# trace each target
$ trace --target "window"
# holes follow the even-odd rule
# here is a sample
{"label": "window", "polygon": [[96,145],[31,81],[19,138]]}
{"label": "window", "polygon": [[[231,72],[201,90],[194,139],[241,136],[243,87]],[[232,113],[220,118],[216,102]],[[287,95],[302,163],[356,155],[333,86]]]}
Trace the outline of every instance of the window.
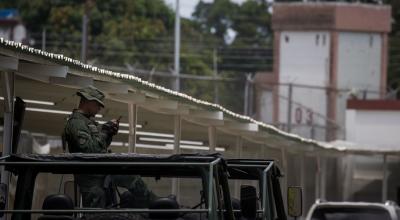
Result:
{"label": "window", "polygon": [[373,47],[374,39],[373,35],[370,35],[369,40],[369,45],[371,49]]}
{"label": "window", "polygon": [[310,220],[345,220],[349,219],[356,220],[373,220],[377,219],[382,220],[392,220],[388,211],[382,208],[364,207],[319,207],[314,210]]}

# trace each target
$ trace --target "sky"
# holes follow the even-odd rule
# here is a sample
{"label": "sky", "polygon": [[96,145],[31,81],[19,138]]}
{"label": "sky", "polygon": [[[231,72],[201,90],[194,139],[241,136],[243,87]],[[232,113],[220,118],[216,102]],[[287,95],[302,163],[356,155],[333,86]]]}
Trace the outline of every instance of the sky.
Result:
{"label": "sky", "polygon": [[[180,12],[181,16],[186,18],[190,18],[192,13],[193,13],[195,7],[200,0],[180,0]],[[167,4],[171,6],[173,10],[175,10],[175,6],[176,0],[164,0]],[[230,0],[234,2],[241,3],[245,1],[246,0]],[[213,2],[213,0],[202,0],[205,2]]]}

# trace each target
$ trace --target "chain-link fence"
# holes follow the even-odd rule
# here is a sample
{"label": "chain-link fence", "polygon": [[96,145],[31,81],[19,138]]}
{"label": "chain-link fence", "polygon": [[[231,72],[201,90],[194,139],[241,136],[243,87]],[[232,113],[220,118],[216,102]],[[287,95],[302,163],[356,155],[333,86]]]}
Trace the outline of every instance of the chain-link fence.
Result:
{"label": "chain-link fence", "polygon": [[345,118],[347,106],[347,100],[352,99],[376,99],[381,96],[379,91],[364,89],[349,89],[345,88],[333,89],[328,87],[296,84],[274,83],[265,83],[263,84],[257,84],[255,89],[257,95],[256,106],[258,119],[275,125],[279,128],[286,131],[298,134],[304,137],[324,141],[328,141],[336,139],[346,139],[345,122]]}

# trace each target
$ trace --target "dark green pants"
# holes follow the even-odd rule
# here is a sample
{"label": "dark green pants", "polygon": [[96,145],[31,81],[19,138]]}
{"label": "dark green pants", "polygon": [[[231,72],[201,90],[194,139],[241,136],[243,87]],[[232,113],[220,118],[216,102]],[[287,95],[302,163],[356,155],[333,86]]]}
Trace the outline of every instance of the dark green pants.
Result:
{"label": "dark green pants", "polygon": [[147,186],[140,176],[134,175],[113,175],[109,176],[99,175],[75,175],[75,179],[80,189],[80,192],[82,196],[82,203],[83,207],[98,208],[105,208],[107,204],[107,196],[105,188],[115,186],[124,188],[128,190],[132,195],[134,199],[134,204],[130,204],[130,207],[141,208],[146,208],[149,206],[150,202],[157,198],[157,196],[149,190]]}

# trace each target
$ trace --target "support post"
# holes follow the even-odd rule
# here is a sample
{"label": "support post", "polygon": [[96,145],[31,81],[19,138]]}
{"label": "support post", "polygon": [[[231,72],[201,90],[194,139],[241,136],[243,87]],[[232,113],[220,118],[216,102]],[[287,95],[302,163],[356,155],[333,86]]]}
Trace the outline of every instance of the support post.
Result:
{"label": "support post", "polygon": [[216,150],[216,127],[214,126],[210,126],[208,129],[209,146],[210,153],[211,152],[215,152]]}
{"label": "support post", "polygon": [[[176,154],[180,153],[180,149],[181,133],[181,116],[179,115],[175,115],[174,118],[174,144],[173,153]],[[180,184],[179,179],[175,178],[173,178],[172,181],[172,193],[174,196],[175,194],[177,199],[179,202],[180,196]]]}
{"label": "support post", "polygon": [[[243,140],[241,136],[237,136],[236,139],[236,150],[235,154],[236,158],[241,158],[243,153]],[[241,181],[239,180],[235,180],[234,193],[235,198],[240,198],[240,189]]]}
{"label": "support post", "polygon": [[321,175],[322,170],[321,165],[321,159],[319,155],[317,155],[316,158],[316,163],[317,169],[316,173],[315,186],[315,197],[319,199],[321,199],[321,191],[320,189]]}
{"label": "support post", "polygon": [[136,153],[136,142],[137,126],[136,128],[137,122],[137,105],[133,103],[129,103],[128,105],[129,129],[129,137],[128,142],[129,140],[129,145],[128,152],[131,153]]}
{"label": "support post", "polygon": [[292,130],[292,109],[293,93],[293,86],[294,85],[290,84],[288,86],[288,100],[287,107],[288,105],[287,114],[287,132],[289,132],[289,134]]}
{"label": "support post", "polygon": [[251,76],[250,74],[246,74],[246,78],[244,94],[244,115],[249,115],[249,98],[250,88]]}
{"label": "support post", "polygon": [[284,202],[284,204],[287,204],[287,196],[288,178],[287,160],[287,153],[286,149],[282,148],[281,151],[282,163],[283,171],[284,175],[282,183],[283,187],[282,194]]}
{"label": "support post", "polygon": [[327,162],[326,158],[324,158],[320,161],[321,163],[321,169],[320,186],[320,198],[324,200],[326,200],[326,188],[327,166]]}
{"label": "support post", "polygon": [[266,157],[266,145],[262,144],[264,145],[261,145],[261,151],[259,157],[261,159],[267,158]]}
{"label": "support post", "polygon": [[354,165],[353,167],[354,161],[353,163],[354,157],[351,155],[347,155],[344,160],[343,162],[345,171],[344,181],[343,196],[342,200],[345,201],[349,201],[352,191],[352,187],[353,173]]}
{"label": "support post", "polygon": [[250,74],[249,78],[250,77],[249,87],[248,108],[248,116],[253,116],[254,112],[254,107],[253,109],[254,103],[254,87],[255,89],[254,85],[253,76],[252,78]]}
{"label": "support post", "polygon": [[[12,152],[13,128],[14,103],[14,88],[15,74],[12,72],[2,72],[1,74],[3,86],[4,102],[4,113],[3,118],[4,116],[3,135],[3,143],[2,156],[8,156]],[[5,171],[4,166],[0,167],[1,173],[1,183],[7,184],[7,194],[8,196],[9,177],[10,179],[9,172]],[[8,206],[8,198],[6,198],[6,210]]]}
{"label": "support post", "polygon": [[301,186],[303,191],[302,196],[302,210],[303,208],[302,213],[306,213],[307,212],[306,207],[307,196],[306,185],[306,171],[305,164],[306,160],[305,158],[305,154],[302,154],[300,157],[300,168]]}
{"label": "support post", "polygon": [[388,170],[387,161],[387,155],[385,154],[383,154],[383,163],[382,170],[383,174],[382,185],[382,202],[386,202],[387,200],[388,182],[388,173],[387,168]]}

